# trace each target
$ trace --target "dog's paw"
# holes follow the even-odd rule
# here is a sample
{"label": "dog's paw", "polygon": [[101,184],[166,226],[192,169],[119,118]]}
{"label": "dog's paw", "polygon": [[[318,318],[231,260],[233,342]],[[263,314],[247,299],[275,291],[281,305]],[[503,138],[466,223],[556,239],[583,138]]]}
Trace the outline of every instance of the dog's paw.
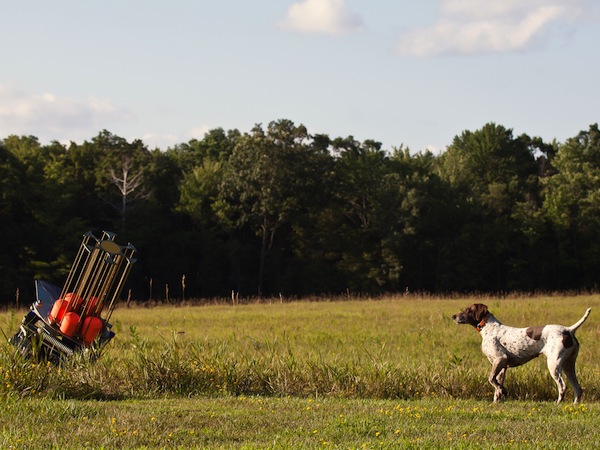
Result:
{"label": "dog's paw", "polygon": [[497,388],[494,394],[494,403],[498,403],[505,400],[506,398],[507,393],[505,389],[503,388]]}

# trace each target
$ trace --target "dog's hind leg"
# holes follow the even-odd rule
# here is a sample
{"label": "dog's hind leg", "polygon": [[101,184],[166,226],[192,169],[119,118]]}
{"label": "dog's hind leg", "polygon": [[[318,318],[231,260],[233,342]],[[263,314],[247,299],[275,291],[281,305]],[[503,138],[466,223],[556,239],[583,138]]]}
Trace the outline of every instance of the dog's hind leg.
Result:
{"label": "dog's hind leg", "polygon": [[564,362],[563,371],[567,378],[569,382],[572,386],[574,391],[574,403],[578,403],[580,401],[582,394],[582,389],[578,381],[576,374],[575,367],[575,363],[577,358],[578,352],[578,347],[568,357]]}
{"label": "dog's hind leg", "polygon": [[560,403],[563,399],[565,394],[566,389],[566,385],[562,377],[562,371],[563,369],[560,364],[556,360],[548,358],[548,367],[550,374],[556,383],[558,390],[558,397],[556,403]]}

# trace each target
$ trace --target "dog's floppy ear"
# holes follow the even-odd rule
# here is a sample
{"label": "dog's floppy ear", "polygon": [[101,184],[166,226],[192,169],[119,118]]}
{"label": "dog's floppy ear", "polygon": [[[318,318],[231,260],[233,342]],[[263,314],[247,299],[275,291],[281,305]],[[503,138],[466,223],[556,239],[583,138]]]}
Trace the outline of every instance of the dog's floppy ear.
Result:
{"label": "dog's floppy ear", "polygon": [[483,304],[474,304],[472,307],[473,315],[477,322],[479,322],[485,318],[489,311],[487,305]]}

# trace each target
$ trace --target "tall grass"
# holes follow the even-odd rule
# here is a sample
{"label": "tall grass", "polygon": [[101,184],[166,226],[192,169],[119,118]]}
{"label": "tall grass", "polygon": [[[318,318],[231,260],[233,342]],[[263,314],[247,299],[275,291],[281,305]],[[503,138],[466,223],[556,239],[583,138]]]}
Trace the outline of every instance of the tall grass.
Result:
{"label": "tall grass", "polygon": [[[112,321],[117,334],[100,359],[93,363],[84,353],[60,368],[24,360],[8,343],[0,346],[0,393],[6,396],[35,396],[55,398],[135,399],[162,396],[212,396],[245,395],[398,399],[431,398],[468,398],[491,399],[492,389],[486,381],[490,366],[480,349],[480,338],[475,330],[467,326],[456,326],[449,317],[473,301],[469,299],[390,298],[378,300],[276,303],[229,306],[225,305],[116,309]],[[594,308],[592,315],[577,334],[582,347],[577,365],[585,401],[600,400],[600,365],[594,350],[600,334],[600,295],[572,297],[545,297],[504,299],[483,299],[500,320],[508,325],[525,326],[552,323],[573,324],[590,305]],[[554,400],[557,388],[549,375],[543,357],[519,368],[509,369],[506,384],[511,399]],[[6,313],[0,317],[0,325],[7,335],[17,330],[19,314]],[[573,394],[569,388],[566,399]]]}

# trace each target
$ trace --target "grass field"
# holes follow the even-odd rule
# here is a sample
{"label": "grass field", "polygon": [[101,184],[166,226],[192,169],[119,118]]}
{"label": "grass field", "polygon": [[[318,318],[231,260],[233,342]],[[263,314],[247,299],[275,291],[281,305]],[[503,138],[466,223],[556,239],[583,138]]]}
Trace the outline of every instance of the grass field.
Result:
{"label": "grass field", "polygon": [[[582,405],[572,406],[572,388],[567,389],[566,403],[555,405],[556,388],[547,371],[544,357],[507,372],[508,402],[492,405],[492,389],[487,382],[489,364],[480,351],[480,337],[472,327],[455,325],[449,317],[475,300],[471,299],[443,299],[408,297],[346,301],[306,301],[286,303],[116,309],[112,320],[117,336],[97,363],[81,357],[62,369],[21,360],[7,344],[0,347],[0,393],[5,404],[0,416],[0,448],[322,448],[475,447],[596,448],[600,445],[600,365],[595,348],[600,334],[600,295],[568,297],[481,298],[498,318],[507,325],[524,326],[552,323],[571,324],[578,320],[589,305],[593,313],[578,332],[581,349],[578,361],[578,375],[585,392]],[[7,336],[17,330],[22,312],[8,312],[0,315],[0,326]]]}

